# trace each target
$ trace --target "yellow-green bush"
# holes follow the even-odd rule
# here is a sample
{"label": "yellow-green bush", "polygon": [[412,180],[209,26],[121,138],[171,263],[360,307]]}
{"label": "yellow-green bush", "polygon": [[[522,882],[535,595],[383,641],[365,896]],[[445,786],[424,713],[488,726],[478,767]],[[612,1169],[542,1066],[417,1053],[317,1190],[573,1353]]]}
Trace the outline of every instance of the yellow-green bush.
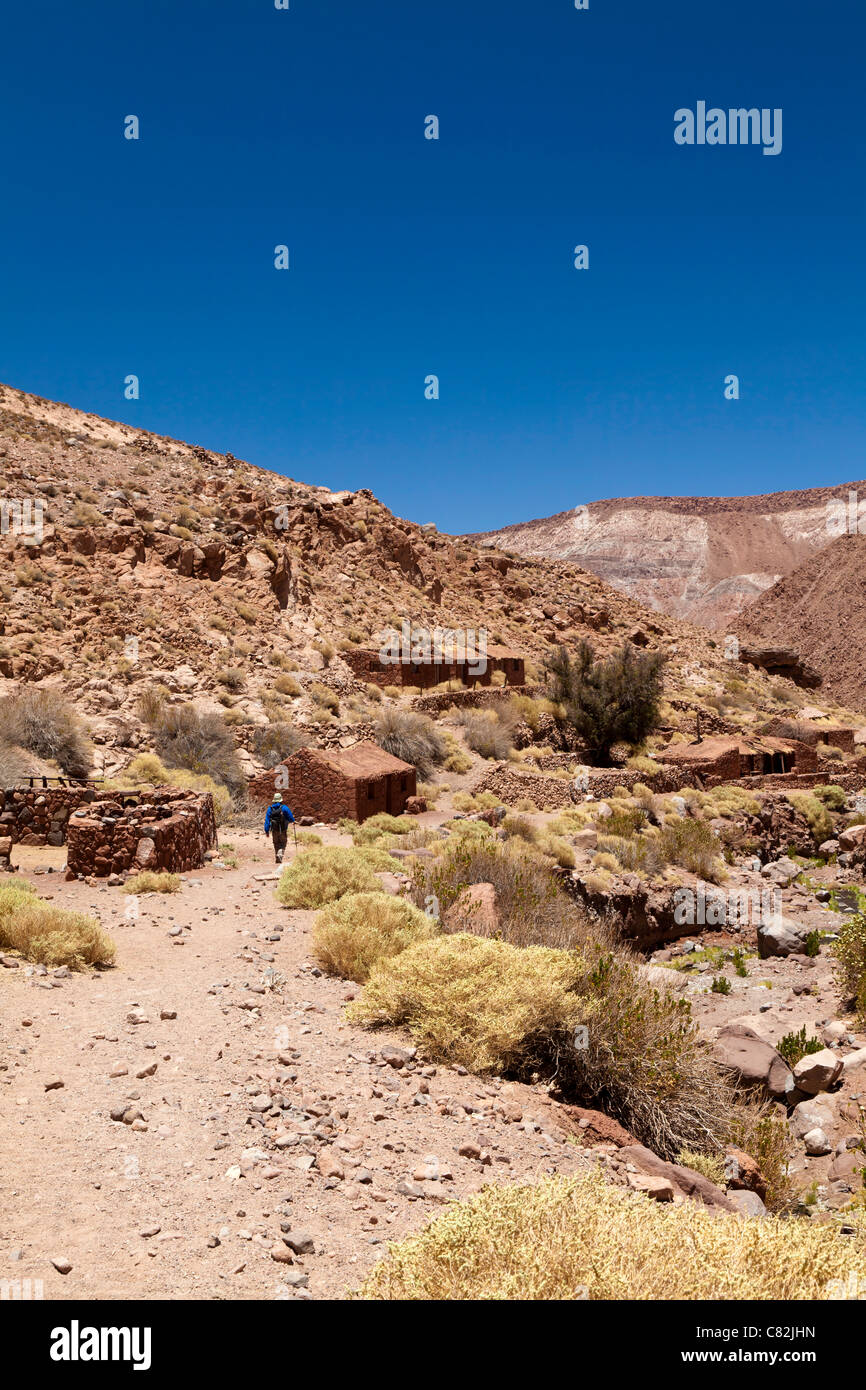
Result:
{"label": "yellow-green bush", "polygon": [[358,850],[341,847],[323,846],[305,850],[284,868],[276,890],[276,898],[286,908],[318,908],[341,897],[346,893],[375,892],[382,887],[370,862],[370,855],[377,853],[374,847]]}
{"label": "yellow-green bush", "polygon": [[29,961],[53,967],[64,965],[72,969],[82,969],[86,966],[112,963],[115,953],[115,944],[102,929],[97,919],[82,913],[63,910],[43,900],[25,880],[14,878],[0,887],[0,948],[19,953]]}
{"label": "yellow-green bush", "polygon": [[129,894],[142,894],[154,892],[161,893],[172,893],[180,891],[181,885],[180,875],[166,872],[143,871],[124,881],[122,892]]}
{"label": "yellow-green bush", "polygon": [[857,1241],[840,1239],[832,1227],[772,1216],[753,1222],[729,1213],[713,1213],[694,1201],[665,1205],[607,1184],[599,1171],[577,1178],[553,1177],[532,1185],[490,1185],[466,1202],[454,1204],[417,1234],[393,1245],[354,1297],[372,1300],[450,1301],[633,1300],[646,1301],[823,1300],[832,1296],[832,1280],[846,1281],[853,1270],[866,1280],[866,1252],[862,1230]]}
{"label": "yellow-green bush", "polygon": [[227,787],[206,774],[196,773],[180,768],[167,768],[155,753],[139,754],[118,776],[112,784],[119,787],[135,787],[143,783],[174,786],[185,789],[210,793],[213,799],[216,825],[224,824],[232,811],[232,797]]}
{"label": "yellow-green bush", "polygon": [[568,1045],[577,1025],[586,1022],[590,1007],[574,992],[582,974],[582,962],[576,954],[543,947],[515,948],[502,941],[461,933],[418,942],[395,956],[379,961],[370,974],[362,998],[349,1007],[350,1018],[368,1025],[405,1025],[426,1056],[435,1061],[460,1064],[477,1073],[526,1072]]}
{"label": "yellow-green bush", "polygon": [[327,972],[360,982],[366,980],[378,960],[398,954],[414,942],[434,935],[438,927],[434,920],[404,899],[382,892],[348,893],[318,911],[313,928],[313,953],[318,962]]}
{"label": "yellow-green bush", "polygon": [[832,837],[834,828],[833,818],[824,802],[816,795],[807,791],[793,791],[787,794],[787,799],[797,812],[804,817],[809,825],[815,844],[817,845]]}

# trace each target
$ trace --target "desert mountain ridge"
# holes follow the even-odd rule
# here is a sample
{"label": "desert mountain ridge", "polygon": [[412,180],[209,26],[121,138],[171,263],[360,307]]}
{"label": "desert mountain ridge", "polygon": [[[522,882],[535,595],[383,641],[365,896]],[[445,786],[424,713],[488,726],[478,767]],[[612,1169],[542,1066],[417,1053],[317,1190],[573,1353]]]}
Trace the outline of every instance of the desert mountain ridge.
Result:
{"label": "desert mountain ridge", "polygon": [[832,521],[852,492],[862,497],[866,483],[857,481],[822,487],[740,497],[634,497],[594,501],[548,517],[514,524],[494,531],[464,537],[475,544],[490,544],[522,555],[574,562],[603,578],[607,583],[654,608],[722,632],[734,632],[736,617],[775,583],[819,551],[837,534]]}
{"label": "desert mountain ridge", "polygon": [[652,610],[570,560],[507,554],[396,517],[366,489],[338,492],[278,475],[235,458],[97,417],[0,385],[0,460],[6,504],[40,503],[43,526],[38,538],[12,523],[0,537],[0,696],[32,682],[58,685],[93,730],[98,770],[110,776],[148,745],[138,710],[142,689],[156,681],[172,701],[193,701],[226,717],[249,776],[260,769],[256,748],[269,727],[291,725],[320,743],[345,745],[363,736],[376,709],[342,657],[347,650],[377,644],[383,632],[401,625],[486,630],[489,641],[521,652],[538,673],[550,647],[587,638],[602,655],[627,641],[664,652],[668,726],[693,735],[696,711],[745,724],[801,706],[804,695],[793,686],[727,660],[718,638],[687,620]]}

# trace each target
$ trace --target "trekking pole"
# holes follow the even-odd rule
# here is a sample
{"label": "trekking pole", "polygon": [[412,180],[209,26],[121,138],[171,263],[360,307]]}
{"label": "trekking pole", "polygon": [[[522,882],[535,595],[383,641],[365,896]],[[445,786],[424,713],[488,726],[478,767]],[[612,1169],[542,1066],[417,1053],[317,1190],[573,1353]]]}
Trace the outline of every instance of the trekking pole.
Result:
{"label": "trekking pole", "polygon": [[293,826],[294,844],[297,851],[297,837],[296,824],[293,820]]}

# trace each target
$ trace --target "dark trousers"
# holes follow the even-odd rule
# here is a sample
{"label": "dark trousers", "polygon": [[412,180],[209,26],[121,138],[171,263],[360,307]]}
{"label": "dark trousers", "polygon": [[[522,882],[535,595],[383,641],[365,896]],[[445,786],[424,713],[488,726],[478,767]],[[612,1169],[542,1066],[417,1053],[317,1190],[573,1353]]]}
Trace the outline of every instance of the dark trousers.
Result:
{"label": "dark trousers", "polygon": [[278,863],[282,861],[283,854],[287,845],[287,825],[283,823],[279,823],[275,822],[271,828],[271,834],[275,852],[275,859]]}

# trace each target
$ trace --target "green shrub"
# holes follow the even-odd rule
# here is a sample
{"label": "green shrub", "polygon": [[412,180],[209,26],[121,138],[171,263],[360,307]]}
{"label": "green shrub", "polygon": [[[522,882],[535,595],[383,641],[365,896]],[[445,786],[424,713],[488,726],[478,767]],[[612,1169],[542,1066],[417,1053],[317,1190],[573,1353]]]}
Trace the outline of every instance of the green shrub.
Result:
{"label": "green shrub", "polygon": [[818,845],[832,836],[834,827],[832,816],[826,805],[815,794],[805,791],[792,791],[787,794],[787,799],[797,812],[805,818],[810,828],[815,844]]}
{"label": "green shrub", "polygon": [[805,1024],[798,1032],[792,1032],[784,1035],[777,1045],[776,1050],[792,1068],[805,1056],[813,1054],[823,1049],[823,1043],[815,1038],[807,1038]]}
{"label": "green shrub", "polygon": [[562,646],[547,663],[549,693],[554,702],[564,707],[567,718],[599,761],[608,762],[613,744],[620,741],[639,746],[658,724],[662,689],[662,673],[665,657],[660,653],[638,653],[629,643],[607,658],[596,660],[592,647],[583,640],[573,656]]}
{"label": "green shrub", "polygon": [[861,1022],[866,1024],[866,914],[861,912],[848,917],[838,929],[838,939],[831,948],[835,961],[837,984],[844,1002],[853,998]]}

